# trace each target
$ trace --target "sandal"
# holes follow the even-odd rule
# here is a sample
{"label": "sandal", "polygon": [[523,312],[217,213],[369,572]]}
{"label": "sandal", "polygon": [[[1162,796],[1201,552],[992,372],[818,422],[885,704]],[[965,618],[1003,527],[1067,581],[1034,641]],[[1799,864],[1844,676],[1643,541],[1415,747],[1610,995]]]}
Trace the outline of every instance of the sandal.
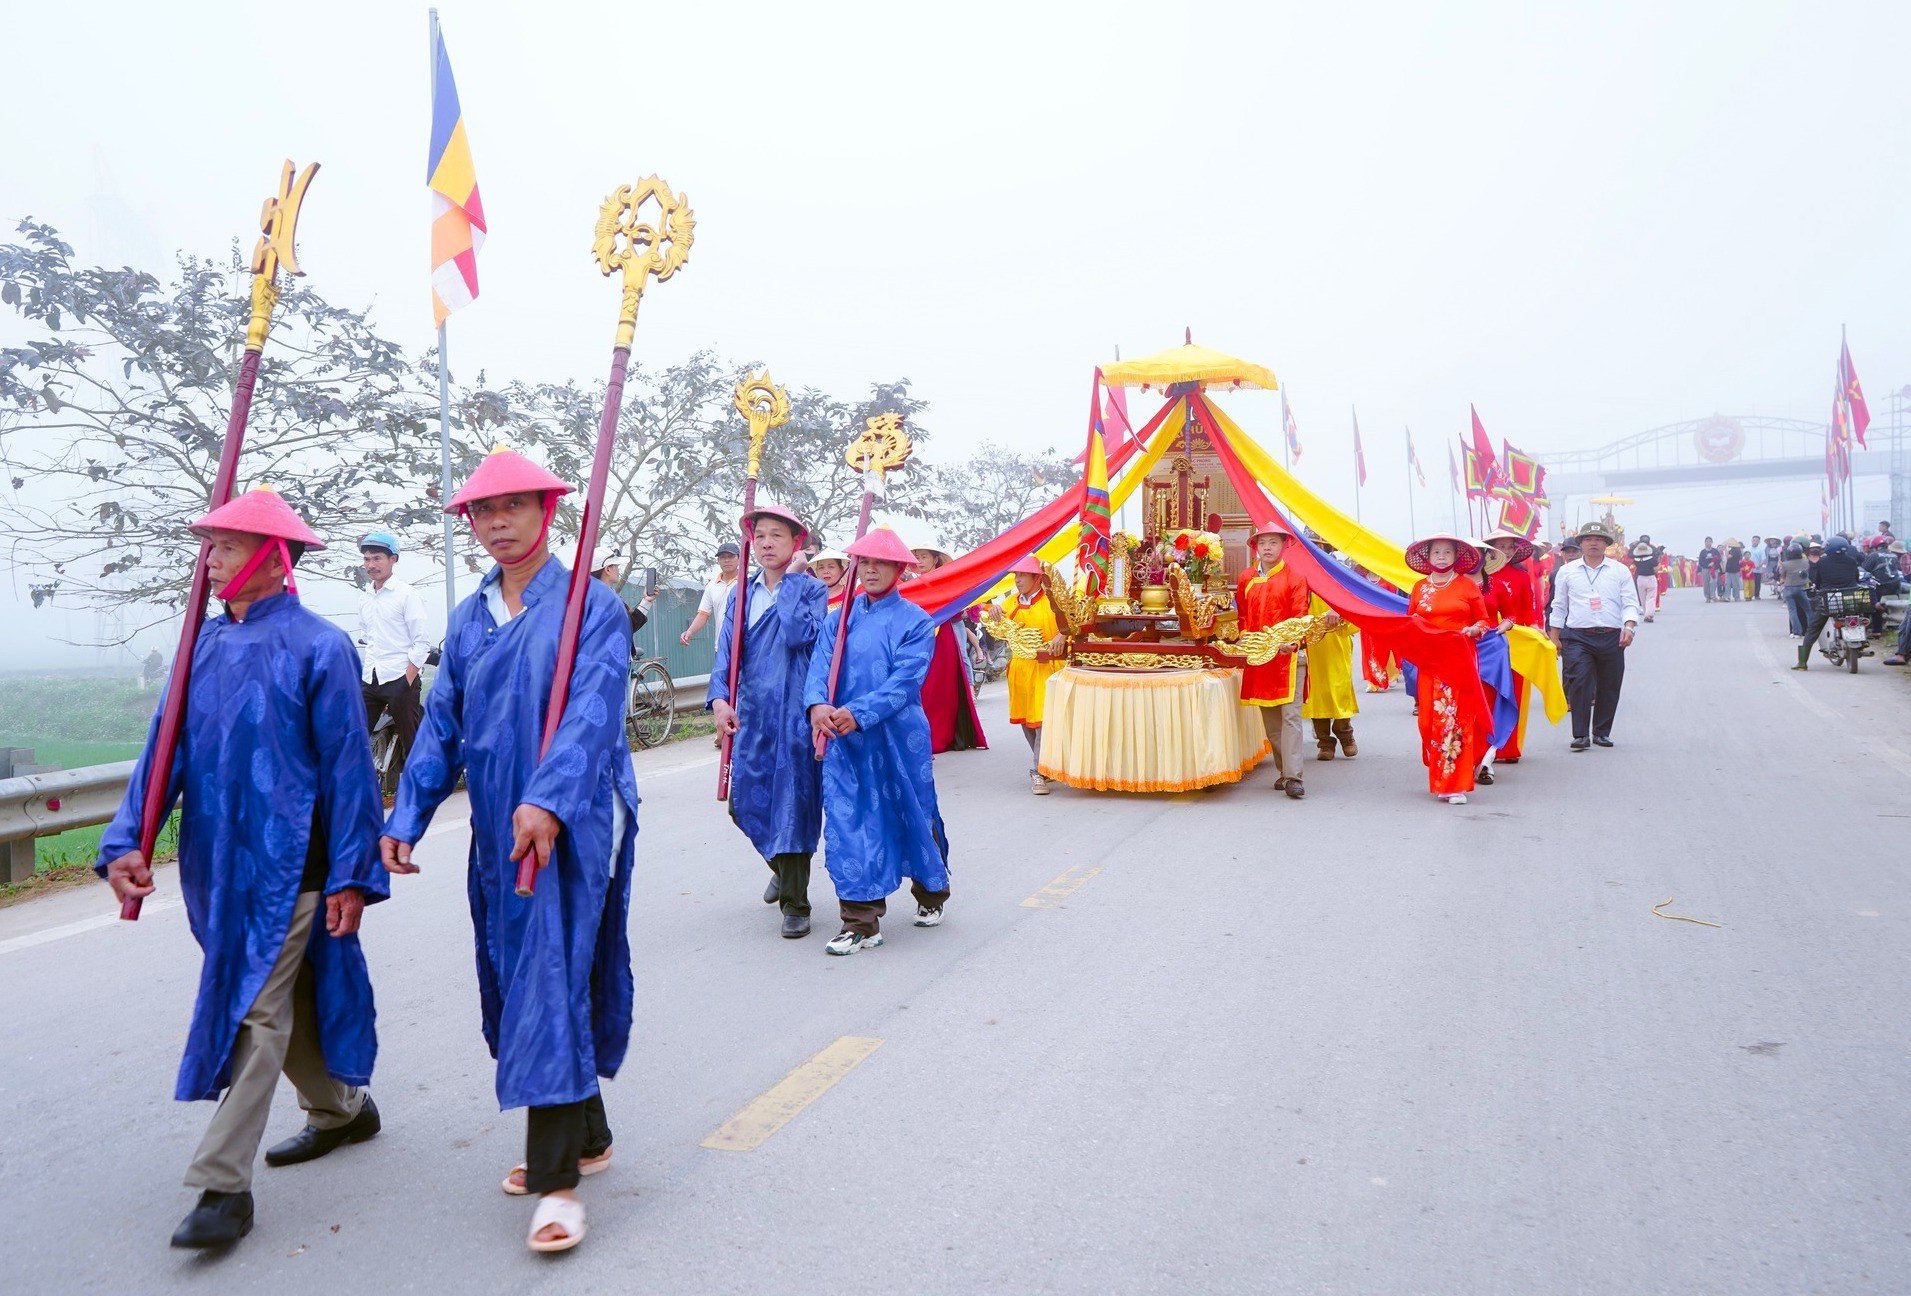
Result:
{"label": "sandal", "polygon": [[[567,1250],[577,1245],[586,1233],[584,1205],[580,1200],[549,1195],[541,1197],[533,1216],[526,1244],[532,1251],[549,1253]],[[562,1236],[549,1240],[539,1239],[541,1230],[554,1225],[563,1230]]]}
{"label": "sandal", "polygon": [[[529,1195],[529,1191],[526,1185],[527,1166],[521,1163],[514,1168],[501,1183],[502,1190],[507,1194],[515,1196]],[[586,1177],[600,1173],[609,1167],[613,1149],[607,1148],[600,1155],[580,1157],[578,1168],[580,1176]]]}

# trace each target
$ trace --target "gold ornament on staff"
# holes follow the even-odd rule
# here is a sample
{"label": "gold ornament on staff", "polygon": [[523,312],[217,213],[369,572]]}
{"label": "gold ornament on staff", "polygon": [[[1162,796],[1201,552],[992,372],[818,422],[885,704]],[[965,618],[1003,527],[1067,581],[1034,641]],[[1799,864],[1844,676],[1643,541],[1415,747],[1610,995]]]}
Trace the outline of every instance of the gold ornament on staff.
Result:
{"label": "gold ornament on staff", "polygon": [[989,635],[1007,645],[1013,658],[1033,661],[1047,646],[1049,641],[1035,627],[1011,620],[995,603],[987,603],[982,607],[980,624]]}
{"label": "gold ornament on staff", "polygon": [[1303,616],[1284,620],[1267,629],[1244,631],[1231,640],[1216,639],[1209,645],[1217,652],[1232,658],[1244,659],[1247,664],[1258,666],[1273,660],[1284,646],[1307,647],[1317,642],[1333,629],[1325,617]]}
{"label": "gold ornament on staff", "polygon": [[[619,187],[603,201],[595,229],[593,253],[604,276],[623,271],[623,294],[615,346],[625,348],[631,347],[641,297],[650,277],[666,281],[685,263],[694,240],[695,219],[685,195],[675,193],[655,174],[635,184]],[[644,204],[654,201],[661,210],[655,225],[642,219]]]}
{"label": "gold ornament on staff", "polygon": [[749,423],[749,433],[746,478],[756,479],[759,475],[762,452],[768,432],[788,422],[791,410],[786,390],[773,382],[767,369],[760,374],[743,376],[735,388],[734,407]]}
{"label": "gold ornament on staff", "polygon": [[[591,476],[580,514],[578,544],[572,568],[539,753],[540,761],[549,751],[567,706],[581,633],[586,593],[591,578],[619,415],[639,306],[648,278],[670,279],[686,262],[694,236],[694,217],[685,197],[675,193],[655,175],[632,185],[620,186],[602,202],[595,228],[592,252],[604,276],[622,271],[622,296],[610,374],[597,436]],[[527,853],[517,869],[516,892],[521,897],[531,897],[538,872],[534,853]],[[643,207],[653,201],[662,209],[655,226],[643,220]]]}
{"label": "gold ornament on staff", "polygon": [[913,451],[913,444],[902,428],[903,417],[900,413],[890,412],[866,418],[866,429],[846,449],[845,460],[848,465],[864,474],[875,473],[879,481],[884,473],[902,468]]}
{"label": "gold ornament on staff", "polygon": [[261,351],[269,332],[272,313],[280,295],[275,276],[281,267],[292,277],[304,276],[296,257],[296,227],[303,199],[320,165],[310,163],[294,182],[295,166],[289,159],[283,163],[278,191],[263,203],[260,221],[261,235],[253,251],[249,267],[253,275],[250,320],[248,325],[246,348]]}

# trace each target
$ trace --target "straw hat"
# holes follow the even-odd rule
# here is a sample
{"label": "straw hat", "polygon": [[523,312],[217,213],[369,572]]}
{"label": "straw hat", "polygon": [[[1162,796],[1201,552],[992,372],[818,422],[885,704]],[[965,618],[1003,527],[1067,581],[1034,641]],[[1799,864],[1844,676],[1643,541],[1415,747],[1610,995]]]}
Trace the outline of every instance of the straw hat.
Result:
{"label": "straw hat", "polygon": [[1514,549],[1510,556],[1512,562],[1523,562],[1531,558],[1535,551],[1535,545],[1530,538],[1518,532],[1506,528],[1502,528],[1489,534],[1484,538],[1489,546],[1500,540],[1513,541]]}
{"label": "straw hat", "polygon": [[1491,576],[1504,568],[1509,563],[1509,556],[1503,551],[1490,545],[1483,545],[1480,550],[1482,558],[1481,574]]}
{"label": "straw hat", "polygon": [[296,542],[311,550],[322,550],[327,546],[273,489],[259,486],[210,511],[191,524],[189,530],[203,536],[214,530],[227,530]]}
{"label": "straw hat", "polygon": [[884,525],[872,529],[849,546],[846,552],[853,557],[875,561],[893,562],[905,566],[913,566],[916,560],[914,554],[895,531]]}
{"label": "straw hat", "polygon": [[557,496],[572,493],[573,487],[517,452],[499,443],[486,457],[444,508],[444,513],[467,514],[469,505],[477,500],[518,493],[547,494]]}
{"label": "straw hat", "polygon": [[1413,570],[1425,575],[1432,571],[1428,558],[1428,551],[1434,542],[1444,540],[1454,543],[1456,554],[1454,570],[1462,574],[1468,574],[1478,569],[1482,561],[1481,553],[1473,541],[1450,533],[1438,532],[1419,539],[1408,545],[1404,554],[1405,563]]}

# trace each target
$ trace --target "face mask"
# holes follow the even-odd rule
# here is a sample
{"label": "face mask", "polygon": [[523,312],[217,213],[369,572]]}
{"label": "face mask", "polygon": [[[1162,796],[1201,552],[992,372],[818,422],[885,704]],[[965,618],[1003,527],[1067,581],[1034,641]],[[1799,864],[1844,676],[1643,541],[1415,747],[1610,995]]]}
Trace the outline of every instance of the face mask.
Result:
{"label": "face mask", "polygon": [[1443,573],[1453,569],[1456,561],[1452,558],[1440,559],[1429,555],[1428,562],[1433,571]]}

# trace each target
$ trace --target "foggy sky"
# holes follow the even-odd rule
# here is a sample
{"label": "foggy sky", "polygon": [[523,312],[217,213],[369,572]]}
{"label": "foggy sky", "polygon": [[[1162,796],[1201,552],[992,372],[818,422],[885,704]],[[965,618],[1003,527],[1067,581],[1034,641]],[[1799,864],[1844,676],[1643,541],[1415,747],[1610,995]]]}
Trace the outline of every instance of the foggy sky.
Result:
{"label": "foggy sky", "polygon": [[[1302,476],[1351,510],[1350,406],[1358,406],[1370,472],[1363,517],[1394,537],[1408,530],[1401,427],[1412,425],[1431,484],[1417,500],[1421,526],[1448,518],[1445,449],[1477,402],[1490,433],[1535,451],[1584,447],[1714,412],[1824,419],[1841,323],[1881,423],[1887,393],[1906,383],[1908,143],[1901,79],[1911,23],[1902,4],[1611,3],[1555,14],[1530,5],[1048,4],[985,1],[960,5],[452,3],[440,7],[492,233],[480,257],[481,300],[452,319],[450,355],[460,377],[595,378],[606,368],[617,299],[588,256],[595,207],[612,187],[656,171],[692,198],[699,224],[689,267],[646,295],[636,355],[659,365],[704,347],[842,395],[904,375],[929,402],[930,458],[949,459],[988,441],[1078,449],[1092,366],[1176,344],[1188,325],[1197,340],[1271,366],[1287,385],[1305,443]],[[426,7],[356,0],[271,6],[9,5],[7,82],[0,89],[0,221],[30,215],[61,227],[82,256],[163,271],[173,248],[213,254],[244,238],[284,156],[324,164],[301,219],[301,263],[330,300],[373,305],[378,327],[417,350],[431,343],[424,159],[429,120]],[[1817,521],[1816,484],[1644,495],[1622,520],[1690,552],[1704,533],[1767,531]],[[6,617],[0,648],[25,663],[54,635],[58,613]],[[1278,445],[1278,397],[1240,394],[1227,405],[1270,449]]]}

